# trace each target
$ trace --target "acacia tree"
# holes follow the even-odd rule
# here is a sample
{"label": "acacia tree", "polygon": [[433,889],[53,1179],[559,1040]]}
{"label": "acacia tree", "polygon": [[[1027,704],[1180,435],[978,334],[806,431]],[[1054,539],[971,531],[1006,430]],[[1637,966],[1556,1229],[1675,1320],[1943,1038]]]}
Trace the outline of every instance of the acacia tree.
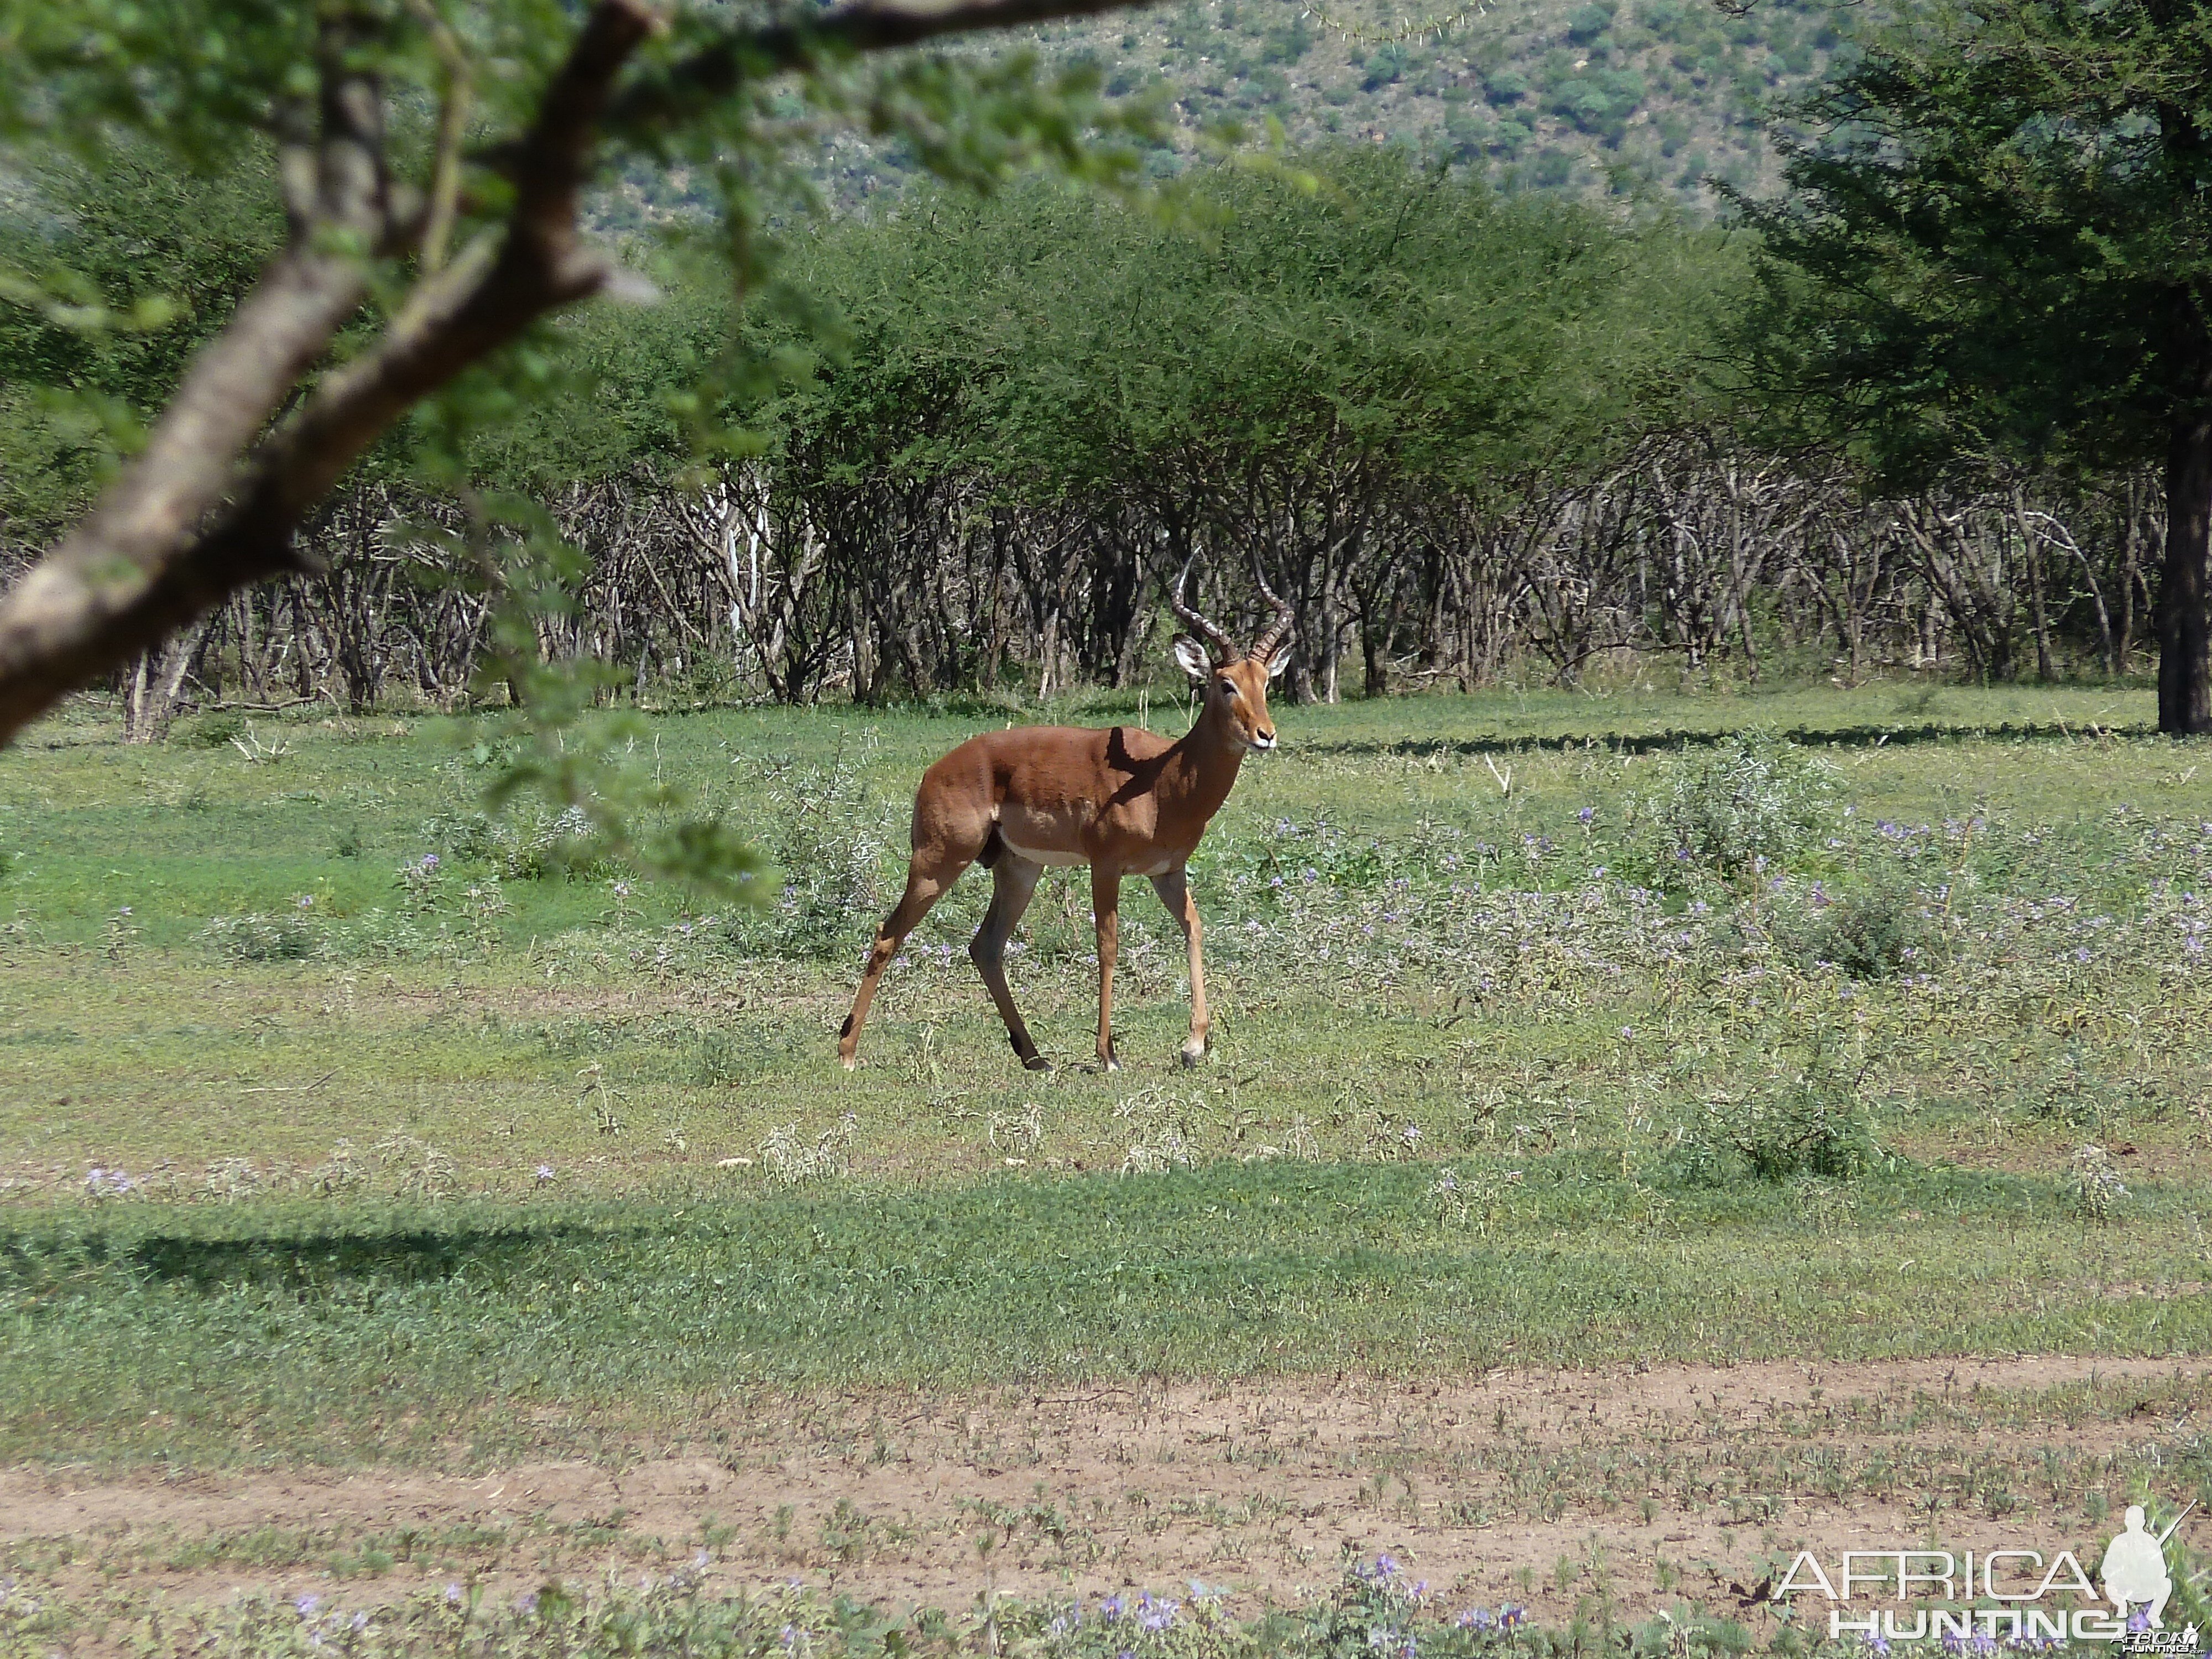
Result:
{"label": "acacia tree", "polygon": [[[940,177],[984,186],[1036,161],[1112,186],[1137,179],[1140,152],[1121,138],[1157,137],[1149,110],[1103,101],[1093,70],[1042,73],[1034,59],[897,51],[939,39],[1109,9],[1124,0],[967,0],[936,6],[862,0],[836,7],[600,0],[581,14],[556,0],[97,0],[70,6],[0,0],[0,137],[22,151],[68,146],[94,162],[122,136],[210,173],[267,160],[286,222],[283,245],[224,324],[199,347],[96,502],[0,601],[0,742],[8,740],[70,690],[113,669],[249,585],[304,567],[296,531],[349,466],[410,410],[434,398],[448,427],[481,414],[526,367],[517,351],[557,349],[545,319],[594,298],[648,300],[652,288],[581,228],[582,194],[618,162],[692,163],[720,189],[724,246],[740,287],[759,286],[773,266],[770,209],[803,190],[800,162],[827,126],[902,140]],[[91,303],[63,276],[0,270],[0,296],[84,331],[159,323],[161,306]]]}
{"label": "acacia tree", "polygon": [[[1356,629],[1373,691],[1418,592],[1394,553],[1412,503],[1540,471],[1561,490],[1617,465],[1644,428],[1686,417],[1696,407],[1696,376],[1684,374],[1735,267],[1711,240],[1667,224],[1622,228],[1578,205],[1498,197],[1478,181],[1421,168],[1400,155],[1347,145],[1312,151],[1265,168],[1221,167],[1191,174],[1186,201],[1212,234],[1198,236],[1113,204],[1039,185],[978,204],[923,193],[872,222],[839,224],[793,253],[807,287],[833,299],[852,331],[841,362],[767,410],[782,486],[826,501],[859,496],[886,505],[925,481],[961,480],[1029,515],[1012,550],[1041,567],[1018,575],[1032,639],[1055,639],[1071,580],[1095,584],[1090,659],[1112,673],[1143,621],[1132,589],[1201,550],[1230,574],[1261,565],[1304,617],[1291,674],[1299,696],[1335,698],[1340,643]],[[1098,542],[1054,533],[1063,505],[1075,507]],[[1232,589],[1210,602],[1234,608],[1249,584],[1232,574]],[[954,556],[934,547],[909,556],[940,568]]]}
{"label": "acacia tree", "polygon": [[2191,0],[1946,0],[1870,37],[1863,58],[1798,108],[1810,136],[1784,143],[1786,196],[1747,208],[1767,249],[1771,307],[1757,320],[1753,352],[1766,381],[1825,437],[1854,441],[1893,481],[1917,483],[1948,470],[2163,465],[2167,526],[2158,615],[2160,729],[2171,734],[2212,732],[2212,678],[2208,678],[2207,550],[2212,520],[2212,9]]}

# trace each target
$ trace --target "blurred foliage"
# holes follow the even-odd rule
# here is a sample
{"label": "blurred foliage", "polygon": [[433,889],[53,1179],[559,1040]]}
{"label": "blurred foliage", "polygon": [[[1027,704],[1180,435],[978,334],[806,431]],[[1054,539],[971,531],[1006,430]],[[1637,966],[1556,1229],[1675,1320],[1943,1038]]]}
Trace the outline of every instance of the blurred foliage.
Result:
{"label": "blurred foliage", "polygon": [[144,142],[119,142],[96,167],[53,149],[35,149],[0,161],[0,537],[44,542],[84,508],[121,453],[133,448],[199,343],[221,327],[284,235],[266,147],[247,149],[229,168],[209,177],[184,170]]}
{"label": "blurred foliage", "polygon": [[[763,72],[750,33],[777,20],[769,7],[676,8],[619,84],[600,161],[605,168],[686,167],[709,191],[714,213],[666,250],[632,249],[658,279],[617,285],[663,301],[643,313],[541,319],[517,342],[444,384],[365,463],[461,495],[484,581],[501,607],[486,672],[514,702],[514,760],[489,791],[495,804],[526,788],[586,816],[603,853],[744,898],[761,865],[711,814],[647,837],[636,825],[679,807],[683,792],[623,763],[635,729],[591,713],[598,675],[591,665],[546,659],[539,623],[570,605],[586,565],[536,499],[574,477],[681,465],[688,444],[744,455],[763,447],[744,426],[697,416],[762,397],[804,370],[821,307],[775,274],[782,246],[817,201],[808,166],[825,133],[841,129],[901,143],[938,179],[987,191],[1034,167],[1124,194],[1141,186],[1143,146],[1160,137],[1156,99],[1107,100],[1097,66],[1045,67],[1031,52],[908,51],[869,57],[830,44],[788,72]],[[161,412],[193,348],[216,332],[287,235],[279,204],[298,202],[304,178],[336,176],[317,155],[351,86],[378,106],[350,118],[388,175],[377,190],[436,191],[440,153],[460,170],[454,246],[495,242],[515,197],[495,141],[526,130],[578,29],[574,9],[547,0],[371,0],[311,9],[248,0],[97,0],[64,10],[9,0],[0,4],[0,530],[21,556],[64,528]],[[436,264],[428,250],[344,248],[364,264],[372,299],[317,370],[370,347]],[[792,326],[763,349],[729,325],[732,288]],[[442,152],[434,111],[452,111],[466,146]]]}

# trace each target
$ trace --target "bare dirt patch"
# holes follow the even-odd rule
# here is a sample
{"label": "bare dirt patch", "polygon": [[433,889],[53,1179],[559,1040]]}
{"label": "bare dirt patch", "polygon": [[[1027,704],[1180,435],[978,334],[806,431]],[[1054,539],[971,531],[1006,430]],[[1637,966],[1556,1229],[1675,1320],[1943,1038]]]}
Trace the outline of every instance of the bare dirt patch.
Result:
{"label": "bare dirt patch", "polygon": [[1300,1602],[1333,1585],[1348,1553],[1395,1553],[1412,1573],[1470,1604],[1516,1600],[1561,1620],[1598,1595],[1639,1613],[1686,1599],[1711,1607],[1745,1606],[1790,1552],[2000,1535],[2094,1545],[2105,1512],[2204,1403],[2212,1372],[2170,1361],[2020,1358],[1846,1364],[1781,1363],[1596,1372],[1499,1372],[1475,1380],[1400,1384],[1378,1378],[946,1395],[875,1393],[757,1401],[725,1412],[712,1448],[632,1449],[623,1461],[543,1461],[464,1476],[425,1469],[312,1470],[93,1478],[52,1468],[0,1469],[0,1552],[9,1568],[58,1583],[82,1577],[190,1601],[255,1589],[384,1601],[427,1583],[474,1575],[499,1587],[710,1559],[709,1583],[732,1589],[798,1578],[872,1601],[957,1607],[993,1583],[1000,1594],[1048,1597],[1204,1580],[1254,1599]]}

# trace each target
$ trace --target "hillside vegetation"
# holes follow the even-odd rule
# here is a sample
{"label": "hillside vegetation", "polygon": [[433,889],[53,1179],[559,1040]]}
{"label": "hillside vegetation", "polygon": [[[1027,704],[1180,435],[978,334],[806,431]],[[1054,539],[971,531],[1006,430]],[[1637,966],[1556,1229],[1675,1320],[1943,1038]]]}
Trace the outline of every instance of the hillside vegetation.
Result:
{"label": "hillside vegetation", "polygon": [[[1233,122],[1257,138],[1273,120],[1297,147],[1346,139],[1395,146],[1471,170],[1504,191],[1644,197],[1706,215],[1721,204],[1716,185],[1764,189],[1777,179],[1769,113],[1850,50],[1850,9],[1820,0],[1765,0],[1742,9],[1704,0],[1507,0],[1486,7],[1364,2],[1309,8],[1284,0],[1188,1],[1030,31],[1028,43],[1049,60],[1096,64],[1111,94],[1152,92],[1169,103],[1178,137],[1153,157],[1157,170],[1177,170],[1203,149],[1206,134]],[[910,154],[847,139],[825,157],[823,179],[847,208],[920,175]],[[657,216],[688,201],[688,175],[674,181],[641,167],[605,210],[612,222]]]}
{"label": "hillside vegetation", "polygon": [[1737,15],[1700,0],[1507,0],[1425,36],[1395,37],[1449,10],[1389,4],[1313,9],[1224,1],[1140,12],[1123,25],[1063,30],[1054,48],[1092,52],[1123,85],[1157,76],[1170,87],[1187,120],[1279,118],[1295,143],[1348,136],[1440,154],[1484,170],[1504,188],[1582,189],[1643,183],[1705,204],[1712,179],[1747,185],[1770,172],[1760,115],[1771,98],[1817,73],[1844,41],[1830,6],[1760,3]]}

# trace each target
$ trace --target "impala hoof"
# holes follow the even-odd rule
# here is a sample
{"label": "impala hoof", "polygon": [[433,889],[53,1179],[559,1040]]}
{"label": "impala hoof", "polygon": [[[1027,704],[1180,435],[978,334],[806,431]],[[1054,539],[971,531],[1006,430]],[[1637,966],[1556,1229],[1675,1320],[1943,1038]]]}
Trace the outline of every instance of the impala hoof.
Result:
{"label": "impala hoof", "polygon": [[1100,1057],[1099,1066],[1102,1072],[1108,1073],[1118,1072],[1122,1069],[1120,1062],[1115,1055],[1110,1053]]}
{"label": "impala hoof", "polygon": [[1032,1072],[1048,1072],[1053,1069],[1052,1061],[1040,1054],[1033,1054],[1024,1058],[1022,1062],[1024,1069]]}
{"label": "impala hoof", "polygon": [[1179,1051],[1180,1060],[1186,1068],[1194,1068],[1201,1063],[1206,1054],[1206,1046],[1201,1042],[1186,1042]]}

